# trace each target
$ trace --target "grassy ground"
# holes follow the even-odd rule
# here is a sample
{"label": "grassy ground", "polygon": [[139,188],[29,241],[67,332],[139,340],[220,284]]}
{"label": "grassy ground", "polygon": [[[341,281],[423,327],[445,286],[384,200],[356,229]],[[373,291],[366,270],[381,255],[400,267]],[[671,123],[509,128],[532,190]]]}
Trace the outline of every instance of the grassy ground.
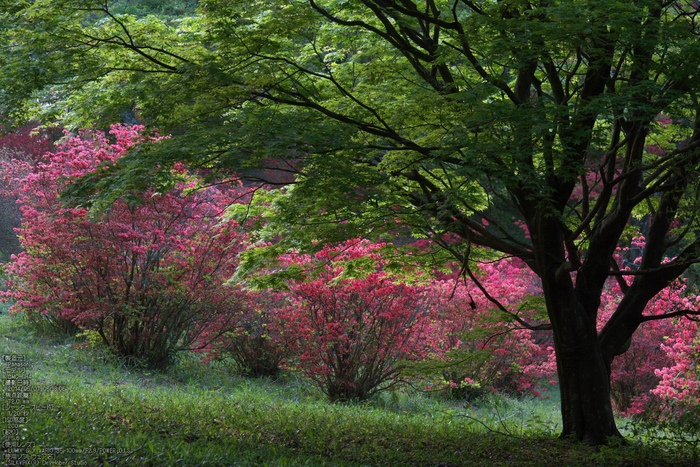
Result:
{"label": "grassy ground", "polygon": [[[432,396],[418,393],[392,392],[366,403],[351,405],[328,404],[312,386],[290,374],[277,381],[238,378],[224,365],[203,365],[193,359],[183,360],[166,373],[131,370],[104,362],[98,354],[75,350],[75,341],[39,339],[19,321],[0,314],[0,355],[23,355],[32,365],[30,376],[34,391],[27,403],[30,420],[17,426],[17,435],[8,431],[8,440],[18,436],[31,447],[21,449],[24,456],[38,465],[141,466],[272,466],[300,465],[317,466],[568,466],[700,466],[700,459],[674,445],[636,443],[597,450],[555,437],[560,423],[555,400],[518,401],[496,398],[470,405],[445,403]],[[0,420],[17,412],[17,408],[2,404]],[[7,455],[15,445],[0,446]]]}

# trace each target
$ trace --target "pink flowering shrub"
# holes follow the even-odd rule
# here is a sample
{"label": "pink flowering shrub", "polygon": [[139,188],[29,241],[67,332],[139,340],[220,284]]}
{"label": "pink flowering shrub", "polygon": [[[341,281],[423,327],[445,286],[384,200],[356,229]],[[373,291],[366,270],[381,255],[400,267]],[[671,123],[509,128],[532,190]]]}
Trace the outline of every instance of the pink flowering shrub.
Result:
{"label": "pink flowering shrub", "polygon": [[54,149],[53,136],[56,131],[49,129],[39,129],[33,123],[19,127],[11,128],[0,125],[0,159],[8,161],[14,159],[30,161],[37,161],[44,154]]}
{"label": "pink flowering shrub", "polygon": [[666,354],[671,360],[671,364],[661,369],[656,370],[655,374],[660,380],[659,384],[650,392],[655,396],[668,403],[675,411],[679,415],[686,413],[694,414],[696,425],[700,425],[700,369],[697,364],[700,360],[700,331],[697,320],[686,323],[682,330],[673,337],[669,337],[661,347]]}
{"label": "pink flowering shrub", "polygon": [[[432,310],[427,340],[430,344],[430,353],[441,373],[444,389],[450,397],[463,398],[474,398],[486,392],[499,392],[515,395],[531,394],[539,395],[539,380],[550,378],[556,373],[556,366],[550,333],[524,329],[502,312],[470,281],[450,279],[431,284]],[[536,323],[538,319],[532,308],[523,303],[529,295],[537,293],[537,282],[528,269],[512,259],[482,265],[478,279],[487,289],[490,295],[498,300],[505,308],[531,323]]]}
{"label": "pink flowering shrub", "polygon": [[[652,321],[642,324],[640,328],[635,334],[627,351],[614,359],[611,370],[611,393],[615,410],[626,416],[633,416],[658,408],[659,400],[651,392],[661,380],[657,375],[657,371],[672,364],[672,360],[663,350],[663,345],[666,339],[675,337],[684,325],[683,320],[675,319],[665,319],[657,321]],[[654,298],[645,314],[649,315],[660,314],[674,306],[681,298],[678,290],[666,289]],[[601,317],[606,320],[612,312],[610,304],[616,306],[616,300],[611,300],[601,311]]]}
{"label": "pink flowering shrub", "polygon": [[286,325],[285,337],[296,346],[298,356],[297,365],[314,381],[331,400],[364,400],[401,380],[400,372],[404,361],[421,358],[421,338],[427,310],[420,287],[399,282],[382,269],[385,263],[379,252],[380,245],[354,239],[336,247],[325,247],[314,256],[290,254],[282,258],[287,267],[298,267],[309,279],[288,280],[287,306],[279,310],[278,318]]}
{"label": "pink flowering shrub", "polygon": [[285,334],[285,324],[278,316],[279,310],[284,308],[286,297],[280,294],[275,294],[269,291],[259,291],[257,292],[248,292],[245,309],[241,315],[236,327],[222,337],[220,355],[225,355],[233,360],[242,374],[250,377],[277,376],[282,368],[283,362],[294,353],[292,349],[295,343],[289,341]]}
{"label": "pink flowering shrub", "polygon": [[[40,130],[32,124],[16,128],[8,128],[0,125],[0,161],[10,161],[14,159],[35,162],[44,154],[54,148],[52,131]],[[22,249],[15,229],[21,227],[21,214],[14,195],[8,192],[6,185],[0,182],[0,261],[8,262],[12,254],[19,253]]]}
{"label": "pink flowering shrub", "polygon": [[[693,333],[696,324],[685,318],[651,320],[643,323],[633,337],[628,350],[614,359],[611,369],[611,394],[615,410],[626,416],[633,417],[668,412],[668,398],[664,401],[662,388],[669,384],[662,379],[679,363],[674,358],[678,355],[669,350],[675,345],[686,343]],[[687,291],[685,282],[681,280],[662,291],[650,301],[644,312],[644,316],[650,317],[657,316],[683,309],[690,310],[700,308],[700,299]],[[600,330],[615,310],[622,296],[618,282],[611,278],[603,291],[598,326]],[[616,258],[622,270],[629,270],[639,263],[646,243],[644,237],[634,237],[629,246],[619,251]]]}
{"label": "pink flowering shrub", "polygon": [[245,298],[241,293],[223,286],[223,281],[231,275],[246,237],[238,224],[221,219],[222,211],[237,197],[233,190],[195,189],[196,181],[181,167],[177,168],[180,181],[175,188],[165,193],[148,192],[138,195],[137,202],[118,201],[106,212],[95,216],[82,208],[66,206],[59,198],[61,190],[74,179],[118,159],[134,144],[140,141],[142,128],[116,125],[110,132],[113,143],[101,132],[85,132],[69,139],[55,153],[48,153],[37,164],[15,160],[4,165],[5,178],[13,183],[21,206],[23,221],[20,236],[26,251],[14,257],[8,268],[12,287],[4,296],[16,300],[11,310],[26,314],[32,321],[67,328],[74,327],[98,333],[103,343],[119,357],[157,367],[167,365],[176,351],[204,347],[231,326]]}
{"label": "pink flowering shrub", "polygon": [[654,371],[659,381],[656,387],[640,398],[639,404],[632,407],[636,416],[632,428],[638,431],[650,433],[675,443],[679,446],[690,447],[697,454],[700,444],[700,370],[697,365],[700,360],[700,332],[697,321],[684,320],[678,323],[680,328],[674,337],[668,337],[660,347],[671,361],[668,366]]}

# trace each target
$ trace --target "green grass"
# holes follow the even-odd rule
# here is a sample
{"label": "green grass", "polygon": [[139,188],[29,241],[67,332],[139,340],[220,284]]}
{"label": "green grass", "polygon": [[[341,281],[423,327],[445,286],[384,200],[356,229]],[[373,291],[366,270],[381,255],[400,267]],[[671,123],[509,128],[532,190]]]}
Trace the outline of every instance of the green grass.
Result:
{"label": "green grass", "polygon": [[[23,355],[32,362],[31,383],[43,391],[32,395],[30,420],[19,427],[22,439],[35,447],[27,452],[43,465],[138,466],[373,466],[378,465],[435,466],[638,466],[696,466],[698,461],[673,445],[631,443],[627,446],[595,450],[571,441],[556,439],[560,424],[555,398],[518,401],[495,397],[473,404],[446,403],[431,395],[398,391],[384,394],[364,404],[328,404],[318,390],[293,374],[286,374],[279,380],[248,380],[236,376],[223,364],[201,364],[195,358],[184,359],[165,373],[129,369],[107,362],[96,353],[75,350],[72,340],[38,338],[21,321],[0,314],[0,354]],[[8,415],[7,407],[3,407],[0,419]]]}

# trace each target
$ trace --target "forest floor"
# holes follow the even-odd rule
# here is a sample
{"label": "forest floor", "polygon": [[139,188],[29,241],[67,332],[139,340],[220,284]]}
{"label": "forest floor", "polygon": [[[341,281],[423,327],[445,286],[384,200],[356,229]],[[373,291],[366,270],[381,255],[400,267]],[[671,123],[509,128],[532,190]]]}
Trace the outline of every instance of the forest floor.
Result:
{"label": "forest floor", "polygon": [[[363,404],[330,404],[308,381],[290,372],[275,380],[241,378],[224,362],[204,364],[193,357],[183,358],[165,372],[127,368],[111,362],[100,352],[76,348],[82,342],[76,338],[50,339],[38,336],[20,321],[5,314],[0,315],[0,357],[3,361],[2,385],[18,398],[3,397],[0,412],[2,440],[0,450],[7,465],[94,466],[411,466],[440,467],[463,466],[645,466],[700,466],[700,450],[696,444],[684,445],[627,433],[628,443],[596,449],[556,437],[560,426],[557,397],[517,400],[490,396],[472,403],[447,401],[433,394],[409,390],[388,391]],[[15,370],[25,365],[25,373],[10,373],[7,361],[15,361]]]}

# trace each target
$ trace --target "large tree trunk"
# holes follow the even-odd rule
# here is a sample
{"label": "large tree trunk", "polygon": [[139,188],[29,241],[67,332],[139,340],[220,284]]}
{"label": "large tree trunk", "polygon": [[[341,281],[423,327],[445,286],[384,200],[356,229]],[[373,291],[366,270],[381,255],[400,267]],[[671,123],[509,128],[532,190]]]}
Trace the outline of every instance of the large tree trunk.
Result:
{"label": "large tree trunk", "polygon": [[[563,235],[554,221],[542,211],[535,215],[530,225],[536,254],[536,263],[554,336],[561,396],[562,419],[563,423],[562,437],[574,436],[584,443],[594,445],[606,444],[611,437],[622,438],[616,426],[610,396],[610,379],[601,348],[596,327],[596,318],[600,295],[600,290],[592,284],[584,294],[578,293],[571,276],[572,264],[567,261]],[[585,307],[581,300],[591,301],[590,305]]]}
{"label": "large tree trunk", "polygon": [[571,282],[567,280],[568,284],[544,283],[549,281],[543,280],[548,309],[553,324],[557,364],[561,395],[561,403],[563,426],[562,437],[574,436],[585,444],[598,445],[605,444],[611,437],[622,438],[616,426],[611,404],[609,375],[601,351],[595,326],[576,299]]}

